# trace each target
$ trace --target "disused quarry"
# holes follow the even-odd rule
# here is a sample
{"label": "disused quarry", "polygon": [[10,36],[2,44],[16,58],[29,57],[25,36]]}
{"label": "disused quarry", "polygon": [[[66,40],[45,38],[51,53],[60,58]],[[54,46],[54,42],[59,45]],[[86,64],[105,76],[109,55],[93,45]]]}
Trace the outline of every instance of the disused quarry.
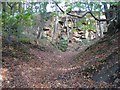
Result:
{"label": "disused quarry", "polygon": [[[14,44],[17,42],[13,42],[13,44],[7,44],[3,39],[3,43],[2,58],[3,68],[1,69],[2,73],[1,74],[3,78],[0,80],[3,80],[2,87],[5,88],[54,88],[58,87],[63,88],[79,88],[77,87],[86,88],[112,88],[116,88],[120,87],[120,56],[119,58],[120,49],[118,40],[119,40],[120,33],[118,33],[111,36],[106,36],[101,39],[97,42],[86,49],[82,52],[78,53],[79,52],[61,52],[55,51],[57,50],[52,47],[46,47],[44,46],[40,47],[30,44],[22,44],[24,43]],[[44,49],[42,48],[45,47]]]}

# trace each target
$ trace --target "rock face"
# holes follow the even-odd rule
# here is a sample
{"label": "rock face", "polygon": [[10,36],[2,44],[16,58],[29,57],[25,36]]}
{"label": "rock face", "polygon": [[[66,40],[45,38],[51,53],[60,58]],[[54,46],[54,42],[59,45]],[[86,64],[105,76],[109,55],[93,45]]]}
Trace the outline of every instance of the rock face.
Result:
{"label": "rock face", "polygon": [[113,83],[117,77],[117,73],[119,69],[119,68],[118,64],[116,64],[110,67],[108,65],[104,66],[104,70],[103,68],[99,73],[94,74],[94,76],[92,78],[93,80],[98,81],[104,81],[108,83]]}

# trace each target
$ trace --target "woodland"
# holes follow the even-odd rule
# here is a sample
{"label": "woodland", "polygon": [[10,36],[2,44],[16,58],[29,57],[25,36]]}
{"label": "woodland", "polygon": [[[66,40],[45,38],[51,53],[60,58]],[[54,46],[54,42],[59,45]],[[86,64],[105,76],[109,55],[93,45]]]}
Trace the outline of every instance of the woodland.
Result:
{"label": "woodland", "polygon": [[97,89],[99,88],[104,89],[106,88],[111,90],[115,89],[116,90],[120,88],[120,1],[116,1],[112,0],[109,2],[103,1],[81,0],[68,0],[58,1],[54,0],[42,1],[28,1],[22,0],[18,2],[11,2],[8,0],[4,1],[0,1],[0,54],[0,88],[4,90],[11,88],[17,89],[30,88],[58,89],[64,89],[62,88],[71,89],[76,89]]}

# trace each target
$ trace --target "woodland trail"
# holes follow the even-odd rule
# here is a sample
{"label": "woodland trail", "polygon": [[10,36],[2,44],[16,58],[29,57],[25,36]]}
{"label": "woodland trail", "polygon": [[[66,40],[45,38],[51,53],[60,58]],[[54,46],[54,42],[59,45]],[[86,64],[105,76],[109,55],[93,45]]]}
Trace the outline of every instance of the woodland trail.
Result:
{"label": "woodland trail", "polygon": [[[17,50],[12,47],[7,48],[5,47],[4,46],[3,53],[3,64],[2,76],[4,76],[3,82],[3,86],[1,87],[10,88],[57,88],[55,87],[64,88],[75,88],[79,87],[84,88],[94,88],[107,87],[112,86],[112,85],[103,81],[104,82],[97,82],[91,79],[90,77],[91,77],[89,73],[88,72],[84,73],[83,71],[86,69],[90,69],[88,68],[92,66],[93,68],[97,65],[99,65],[102,64],[98,61],[96,60],[102,57],[103,59],[110,55],[111,53],[111,51],[115,51],[118,50],[117,40],[114,40],[113,43],[115,43],[113,47],[111,44],[111,47],[107,47],[108,45],[107,43],[97,44],[97,46],[93,47],[87,49],[87,51],[79,52],[60,52],[53,50],[52,52],[48,50],[48,51],[41,50],[38,48],[33,47],[29,47],[29,45],[26,45],[25,50],[26,48],[26,47],[30,49],[28,53],[29,55],[30,53],[29,60],[26,59],[28,59],[28,55],[23,53],[24,52],[20,51],[22,47],[21,46],[19,51],[18,47]],[[101,53],[100,52],[101,50],[105,51]],[[97,55],[96,51],[100,51],[99,52]],[[33,56],[35,58],[30,58]],[[22,58],[20,57],[24,57],[24,59]],[[10,51],[11,49],[11,53]],[[1,77],[0,79],[1,81]]]}
{"label": "woodland trail", "polygon": [[[79,66],[76,66],[74,60],[73,60],[76,54],[77,56],[78,52],[57,52],[53,53],[44,51],[41,51],[35,48],[30,48],[30,52],[34,57],[35,55],[35,59],[31,60],[30,60],[27,62],[20,62],[22,61],[16,62],[18,61],[12,63],[12,60],[11,61],[9,64],[11,65],[12,64],[12,65],[9,70],[8,68],[6,79],[3,83],[4,83],[5,87],[13,87],[11,88],[18,87],[27,87],[31,88],[35,87],[36,88],[40,88],[59,87],[71,87],[64,83],[68,80],[67,83],[71,77],[72,76],[65,74],[68,72],[72,72],[70,71],[79,68]],[[8,58],[9,60],[11,59],[9,58]]]}

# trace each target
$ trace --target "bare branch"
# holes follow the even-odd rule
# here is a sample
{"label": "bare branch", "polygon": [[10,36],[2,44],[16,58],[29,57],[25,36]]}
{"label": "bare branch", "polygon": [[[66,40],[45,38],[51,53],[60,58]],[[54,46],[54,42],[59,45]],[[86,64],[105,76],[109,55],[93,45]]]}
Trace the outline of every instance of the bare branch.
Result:
{"label": "bare branch", "polygon": [[[86,12],[81,16],[73,14],[69,13],[71,12],[66,13],[68,15],[79,18],[83,18],[85,16],[90,12],[88,11]],[[63,10],[62,9],[54,0],[53,1],[58,8],[59,8],[62,13],[65,13],[65,11]]]}
{"label": "bare branch", "polygon": [[[68,15],[79,18],[83,18],[84,17],[89,13],[95,20],[100,21],[109,21],[113,19],[113,17],[112,17],[109,19],[99,19],[95,17],[89,7],[89,3],[88,6],[88,10],[90,11],[87,11],[81,16],[73,14],[69,13],[71,12],[66,13]],[[66,12],[53,0],[52,0],[55,4],[60,10],[63,14],[64,13]]]}
{"label": "bare branch", "polygon": [[11,8],[13,8],[17,3],[18,2],[14,2],[11,6],[11,4],[7,2],[8,6]]}
{"label": "bare branch", "polygon": [[98,21],[109,21],[115,18],[116,17],[112,17],[108,19],[99,19],[95,17],[90,9],[88,2],[87,5],[88,3],[88,8],[89,12],[94,19]]}
{"label": "bare branch", "polygon": [[74,17],[81,18],[82,18],[88,14],[89,13],[91,12],[87,11],[81,16],[69,13],[66,14],[72,16]]}
{"label": "bare branch", "polygon": [[61,11],[63,13],[65,13],[65,11],[60,8],[62,7],[58,7],[60,6],[53,0],[52,0],[55,4]]}
{"label": "bare branch", "polygon": [[110,21],[112,19],[99,19],[94,16],[92,12],[89,12],[94,19],[98,21]]}

